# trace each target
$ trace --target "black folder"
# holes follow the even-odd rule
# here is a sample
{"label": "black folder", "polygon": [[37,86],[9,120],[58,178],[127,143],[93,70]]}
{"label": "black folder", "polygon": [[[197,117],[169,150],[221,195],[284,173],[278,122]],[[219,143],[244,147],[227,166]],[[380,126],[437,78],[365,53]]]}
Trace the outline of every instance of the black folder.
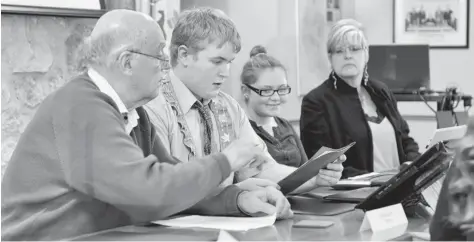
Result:
{"label": "black folder", "polygon": [[297,214],[306,214],[322,216],[332,216],[351,211],[355,209],[356,204],[352,203],[345,203],[327,202],[320,198],[311,197],[305,196],[292,196],[287,198],[291,206],[292,211]]}
{"label": "black folder", "polygon": [[413,206],[423,201],[421,193],[424,189],[432,184],[444,175],[445,175],[450,163],[454,158],[454,154],[448,151],[442,142],[440,142],[430,148],[411,164],[402,170],[383,185],[377,188],[365,188],[348,192],[345,192],[324,197],[325,200],[333,201],[360,202],[356,207],[365,211],[379,208],[400,203],[406,208]]}
{"label": "black folder", "polygon": [[350,148],[356,143],[354,142],[339,149],[334,149],[323,147],[310,159],[304,164],[285,178],[278,183],[281,188],[281,192],[285,195],[293,191],[319,173],[319,170],[325,167],[330,163],[334,162],[341,156]]}

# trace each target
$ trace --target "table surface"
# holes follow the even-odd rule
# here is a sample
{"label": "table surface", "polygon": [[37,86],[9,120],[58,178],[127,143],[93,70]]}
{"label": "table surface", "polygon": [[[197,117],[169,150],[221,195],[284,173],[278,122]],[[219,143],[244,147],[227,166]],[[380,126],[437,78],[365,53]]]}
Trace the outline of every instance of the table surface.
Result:
{"label": "table surface", "polygon": [[[357,209],[349,212],[333,216],[297,215],[292,219],[282,220],[278,221],[272,226],[240,232],[232,231],[227,232],[237,240],[253,241],[251,240],[280,241],[287,241],[296,240],[300,241],[311,240],[350,240],[354,241],[385,240],[411,240],[407,232],[426,232],[428,227],[428,223],[426,219],[419,217],[412,217],[408,218],[409,222],[406,229],[390,231],[385,231],[379,234],[368,231],[358,232],[362,223],[364,214],[361,210]],[[190,229],[173,228],[159,225],[142,225],[144,226],[131,225],[77,237],[71,240],[88,241],[144,241],[153,240],[158,241],[162,240],[171,241],[216,241],[220,232],[219,230],[194,228]],[[335,224],[327,228],[296,228],[292,225],[302,219],[311,219],[333,221]]]}

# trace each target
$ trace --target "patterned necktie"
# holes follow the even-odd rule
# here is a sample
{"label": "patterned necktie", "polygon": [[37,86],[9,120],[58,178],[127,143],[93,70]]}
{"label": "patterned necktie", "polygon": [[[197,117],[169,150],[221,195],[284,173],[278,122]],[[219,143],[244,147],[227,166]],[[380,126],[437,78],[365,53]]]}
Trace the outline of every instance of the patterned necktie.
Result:
{"label": "patterned necktie", "polygon": [[196,101],[193,106],[193,108],[197,109],[200,115],[205,127],[204,132],[205,139],[204,142],[204,154],[206,155],[210,155],[211,153],[211,144],[212,130],[212,126],[211,111],[208,105],[203,105],[198,101]]}

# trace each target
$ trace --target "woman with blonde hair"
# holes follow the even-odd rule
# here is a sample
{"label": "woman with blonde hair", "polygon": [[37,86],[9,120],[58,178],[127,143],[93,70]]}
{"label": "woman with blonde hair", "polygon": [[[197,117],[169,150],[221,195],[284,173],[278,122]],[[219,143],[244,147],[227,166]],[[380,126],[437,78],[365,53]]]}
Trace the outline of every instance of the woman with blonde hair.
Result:
{"label": "woman with blonde hair", "polygon": [[409,128],[406,122],[399,113],[394,95],[385,84],[369,78],[367,66],[369,58],[368,42],[364,34],[362,26],[359,22],[351,19],[344,19],[337,22],[330,30],[327,42],[327,51],[332,70],[327,80],[307,94],[303,99],[302,103],[300,123],[301,139],[307,156],[311,157],[317,150],[323,146],[339,148],[355,141],[356,145],[346,153],[347,160],[344,164],[343,178],[370,172],[398,169],[401,163],[415,160],[419,155],[417,143],[409,135]]}

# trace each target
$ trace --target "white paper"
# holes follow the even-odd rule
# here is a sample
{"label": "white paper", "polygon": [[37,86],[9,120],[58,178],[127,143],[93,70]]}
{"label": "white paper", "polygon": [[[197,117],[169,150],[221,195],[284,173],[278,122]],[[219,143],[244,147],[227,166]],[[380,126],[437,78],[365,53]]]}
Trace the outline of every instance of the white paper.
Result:
{"label": "white paper", "polygon": [[218,237],[217,242],[219,242],[223,241],[230,242],[239,241],[236,239],[231,235],[227,232],[223,230],[221,230]]}
{"label": "white paper", "polygon": [[401,236],[405,233],[408,226],[408,224],[402,224],[397,226],[389,228],[388,228],[382,231],[379,231],[373,232],[371,237],[371,241],[389,241]]}
{"label": "white paper", "polygon": [[382,208],[371,210],[366,212],[361,226],[359,230],[360,231],[370,230],[375,233],[376,232],[384,231],[388,229],[395,228],[402,226],[408,225],[408,220],[403,209],[402,205],[399,203],[394,205],[388,206]]}
{"label": "white paper", "polygon": [[378,176],[381,174],[377,172],[370,172],[372,173],[368,173],[352,177],[347,178],[350,180],[352,180],[369,179],[373,177]]}
{"label": "white paper", "polygon": [[409,233],[412,237],[412,241],[430,241],[430,236],[429,232],[409,232],[408,235]]}
{"label": "white paper", "polygon": [[160,220],[152,222],[153,223],[167,226],[185,228],[203,228],[218,229],[236,231],[243,231],[269,226],[274,224],[276,220],[276,214],[267,216],[259,217],[236,217],[214,216],[201,216],[195,215],[187,216],[165,220]]}
{"label": "white paper", "polygon": [[352,185],[367,186],[371,186],[371,182],[369,181],[361,180],[354,180],[342,179],[337,182],[336,185]]}
{"label": "white paper", "polygon": [[466,134],[467,130],[467,125],[460,125],[462,126],[458,126],[443,128],[437,129],[434,134],[428,145],[426,146],[427,150],[436,144],[441,141],[447,141],[460,139]]}
{"label": "white paper", "polygon": [[428,187],[422,191],[422,194],[425,200],[428,204],[431,209],[430,210],[431,215],[434,215],[434,209],[436,209],[438,200],[440,195],[440,193],[445,177],[445,175]]}

